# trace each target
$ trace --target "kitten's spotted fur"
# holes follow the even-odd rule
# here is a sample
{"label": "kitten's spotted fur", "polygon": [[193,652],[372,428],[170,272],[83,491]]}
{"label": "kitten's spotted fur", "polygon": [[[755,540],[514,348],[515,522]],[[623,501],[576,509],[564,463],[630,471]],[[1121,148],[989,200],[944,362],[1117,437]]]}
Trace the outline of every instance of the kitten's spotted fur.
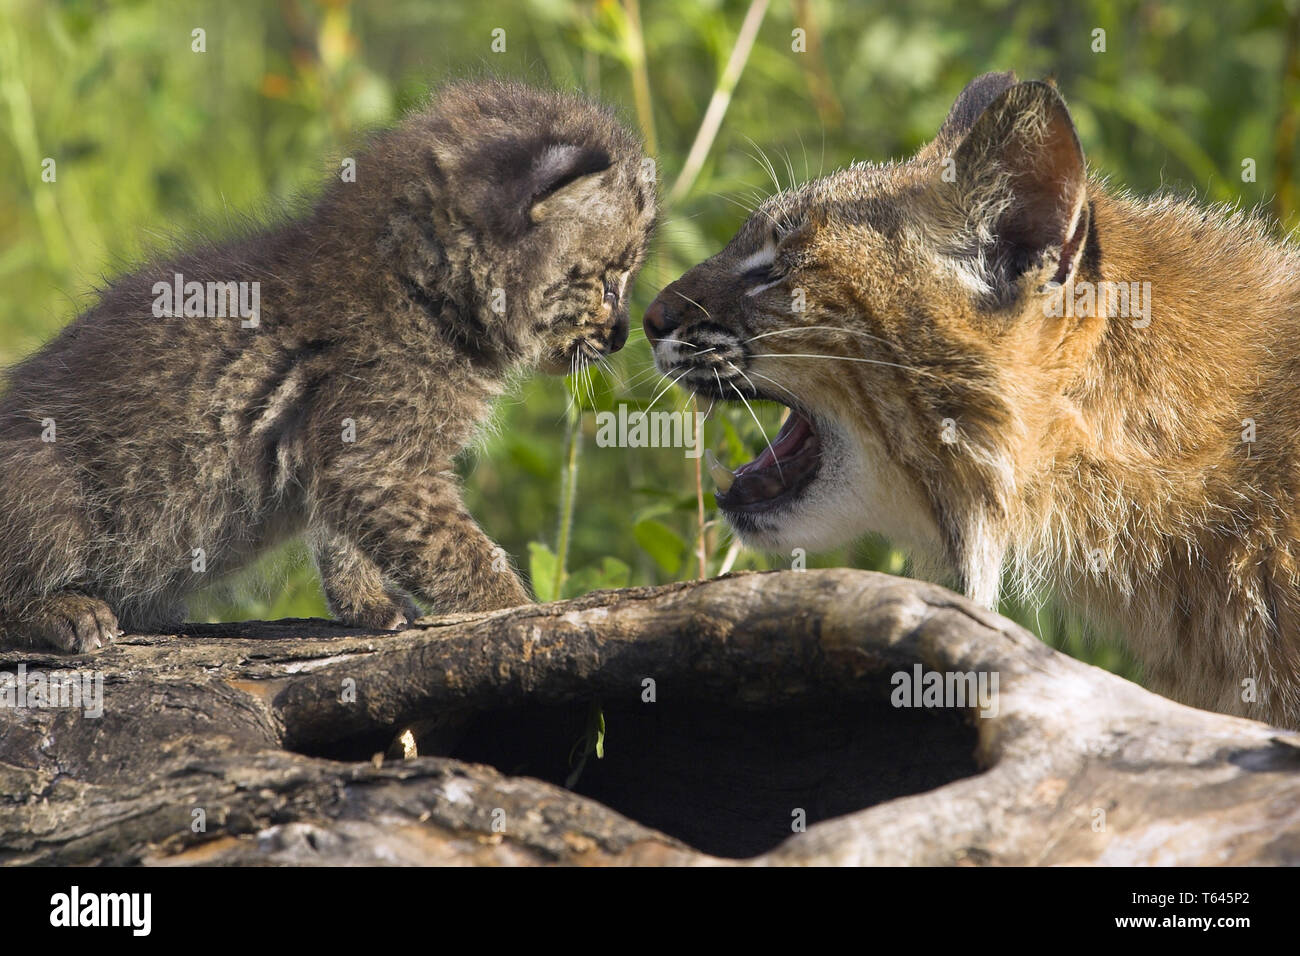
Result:
{"label": "kitten's spotted fur", "polygon": [[[121,278],[47,346],[10,371],[0,416],[0,640],[73,652],[93,650],[120,631],[167,628],[183,614],[182,597],[289,536],[308,534],[331,611],[346,624],[394,628],[416,614],[411,598],[442,612],[493,609],[528,602],[526,589],[463,506],[452,461],[472,437],[511,375],[533,368],[566,372],[577,349],[592,357],[618,350],[627,338],[626,296],[653,226],[656,198],[636,140],[605,110],[576,97],[493,81],[449,86],[425,109],[375,139],[357,159],[355,182],[334,181],[307,214],[246,238],[201,246]],[[172,283],[177,272],[188,282],[259,282],[261,311],[255,328],[244,328],[239,318],[156,317],[157,283]]]}

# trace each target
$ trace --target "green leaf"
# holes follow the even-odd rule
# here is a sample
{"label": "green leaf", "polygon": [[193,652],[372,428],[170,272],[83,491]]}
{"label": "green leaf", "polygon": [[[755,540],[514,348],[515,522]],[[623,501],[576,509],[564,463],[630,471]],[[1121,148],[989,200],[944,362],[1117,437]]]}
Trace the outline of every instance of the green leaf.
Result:
{"label": "green leaf", "polygon": [[548,457],[547,452],[540,443],[528,442],[516,439],[511,441],[507,449],[507,453],[515,464],[533,477],[541,479],[549,478],[554,472],[554,464]]}
{"label": "green leaf", "polygon": [[602,561],[601,572],[603,581],[601,588],[625,588],[630,584],[631,571],[629,565],[617,558],[607,555]]}
{"label": "green leaf", "polygon": [[638,522],[634,528],[634,535],[638,543],[655,561],[666,575],[675,576],[681,567],[683,557],[687,550],[686,542],[679,534],[658,520],[650,519]]}
{"label": "green leaf", "polygon": [[644,508],[637,511],[633,516],[633,521],[634,525],[644,522],[650,519],[668,515],[674,510],[675,505],[674,501],[660,502],[649,505]]}
{"label": "green leaf", "polygon": [[607,555],[600,566],[589,566],[572,573],[566,581],[563,590],[563,597],[568,598],[577,597],[596,590],[613,589],[626,587],[630,581],[631,569],[627,564],[616,558]]}
{"label": "green leaf", "polygon": [[548,546],[539,542],[529,542],[530,560],[530,575],[534,592],[539,602],[546,603],[557,599],[557,595],[553,593],[558,558]]}
{"label": "green leaf", "polygon": [[723,429],[728,452],[726,459],[730,467],[735,468],[749,459],[745,444],[741,438],[733,422],[724,416],[719,416],[718,421]]}

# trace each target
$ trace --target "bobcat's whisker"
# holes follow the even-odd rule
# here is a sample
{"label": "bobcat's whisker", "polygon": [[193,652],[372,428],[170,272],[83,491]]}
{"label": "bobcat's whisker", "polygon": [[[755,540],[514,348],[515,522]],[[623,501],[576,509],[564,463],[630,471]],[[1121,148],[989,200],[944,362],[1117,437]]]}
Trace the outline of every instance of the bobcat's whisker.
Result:
{"label": "bobcat's whisker", "polygon": [[733,197],[722,194],[718,194],[721,198],[738,206],[745,210],[748,214],[755,215],[760,214],[764,216],[775,226],[779,229],[782,228],[782,223],[775,218],[768,212],[759,208],[766,198],[756,193],[753,205],[741,202]]}
{"label": "bobcat's whisker", "polygon": [[706,318],[712,320],[712,316],[704,306],[679,291],[674,290],[675,294],[697,307],[705,314]]}
{"label": "bobcat's whisker", "polygon": [[[662,373],[658,373],[658,368],[652,365],[649,369],[644,369],[631,378],[624,387],[630,388],[643,381],[651,375],[656,374],[660,374],[661,379],[665,377]],[[700,356],[716,351],[716,347],[712,347],[703,351],[699,352]],[[687,366],[683,371],[684,374],[692,370],[693,366]],[[696,345],[691,347],[698,348]]]}
{"label": "bobcat's whisker", "polygon": [[842,332],[846,334],[856,335],[877,341],[887,345],[892,345],[888,341],[880,337],[862,331],[830,326],[800,326],[773,330],[759,334],[743,340],[741,344],[748,344],[771,335],[795,333],[801,331],[817,331],[815,330]]}
{"label": "bobcat's whisker", "polygon": [[784,157],[789,179],[789,189],[793,189],[795,184],[796,177],[791,160],[788,148],[783,148]]}
{"label": "bobcat's whisker", "polygon": [[938,378],[937,374],[911,366],[864,358],[802,353],[764,353],[753,356],[754,359],[767,358],[805,358],[839,360],[897,368],[917,374]]}
{"label": "bobcat's whisker", "polygon": [[645,411],[652,409],[659,399],[692,370],[688,367],[679,375],[660,390],[652,399]]}
{"label": "bobcat's whisker", "polygon": [[[725,360],[732,369],[743,377],[744,377],[751,388],[757,395],[759,391],[747,374],[733,362],[729,360]],[[715,372],[715,378],[717,373]]]}
{"label": "bobcat's whisker", "polygon": [[[776,386],[798,402],[799,398],[787,388],[770,377],[756,371],[757,370],[753,370],[753,375],[770,383]],[[741,371],[738,368],[737,371]],[[742,372],[741,374],[746,374]]]}
{"label": "bobcat's whisker", "polygon": [[626,391],[647,380],[653,375],[660,374],[657,368],[652,365],[648,368],[642,370],[622,383],[622,388]]}
{"label": "bobcat's whisker", "polygon": [[744,137],[758,153],[761,158],[760,164],[769,175],[773,182],[777,193],[781,193],[784,190],[780,183],[774,167],[770,160],[760,146],[749,136]]}
{"label": "bobcat's whisker", "polygon": [[742,208],[747,214],[753,214],[756,208],[733,197],[722,194],[719,194],[720,198]]}
{"label": "bobcat's whisker", "polygon": [[778,469],[778,475],[784,483],[783,473],[780,464],[780,459],[776,454],[772,445],[771,441],[767,436],[752,407],[741,391],[732,383],[728,383],[740,398],[748,410],[764,438],[767,443],[768,448],[772,453],[776,465]]}

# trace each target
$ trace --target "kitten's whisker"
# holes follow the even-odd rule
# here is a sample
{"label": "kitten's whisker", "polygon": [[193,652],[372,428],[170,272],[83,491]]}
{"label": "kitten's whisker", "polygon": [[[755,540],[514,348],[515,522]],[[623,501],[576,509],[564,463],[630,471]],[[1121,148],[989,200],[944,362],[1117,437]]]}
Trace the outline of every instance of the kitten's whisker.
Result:
{"label": "kitten's whisker", "polygon": [[576,398],[576,392],[571,382],[575,372],[575,368],[576,354],[571,354],[569,360],[570,373],[565,379],[566,385],[566,390],[569,394],[568,402],[560,420],[566,420],[572,415]]}
{"label": "kitten's whisker", "polygon": [[597,367],[600,371],[605,382],[618,391],[624,390],[624,382],[621,370],[617,368],[611,355],[603,355],[597,362]]}
{"label": "kitten's whisker", "polygon": [[582,356],[582,350],[578,349],[573,356],[576,366],[575,371],[573,371],[573,389],[577,394],[577,407],[578,415],[581,415],[584,410],[582,406],[582,362],[584,362],[584,356]]}
{"label": "kitten's whisker", "polygon": [[582,406],[582,399],[585,394],[586,388],[586,355],[580,343],[576,353],[577,363],[577,368],[575,384],[577,385],[580,399],[580,411],[584,410]]}

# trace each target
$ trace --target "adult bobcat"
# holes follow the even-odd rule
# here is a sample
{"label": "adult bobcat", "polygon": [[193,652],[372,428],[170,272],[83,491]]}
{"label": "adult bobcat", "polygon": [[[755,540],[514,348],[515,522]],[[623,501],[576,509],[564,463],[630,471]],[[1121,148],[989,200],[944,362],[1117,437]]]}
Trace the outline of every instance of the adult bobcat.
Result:
{"label": "adult bobcat", "polygon": [[762,397],[789,405],[791,414],[769,450],[732,474],[717,466],[719,507],[750,546],[782,550],[833,546],[869,531],[884,532],[955,575],[969,597],[992,607],[1005,574],[1027,592],[1048,584],[1079,609],[1114,619],[1140,660],[1150,687],[1197,706],[1300,727],[1300,447],[1300,351],[1300,251],[1272,237],[1259,219],[1166,198],[1137,200],[1089,176],[1067,107],[1053,86],[1004,74],[982,75],[962,92],[935,140],[908,162],[854,166],[767,200],[722,251],[665,288],[644,317],[660,370],[710,398]]}

